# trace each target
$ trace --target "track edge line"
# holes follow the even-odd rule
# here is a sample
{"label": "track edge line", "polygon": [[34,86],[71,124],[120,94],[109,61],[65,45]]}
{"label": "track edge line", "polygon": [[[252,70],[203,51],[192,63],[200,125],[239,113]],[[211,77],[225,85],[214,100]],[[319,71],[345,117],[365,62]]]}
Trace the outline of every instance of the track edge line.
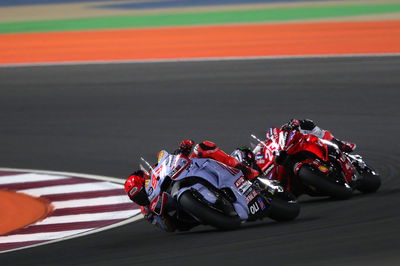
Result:
{"label": "track edge line", "polygon": [[[50,244],[67,240],[84,236],[115,228],[121,226],[134,222],[143,218],[143,215],[139,212],[132,217],[123,221],[103,227],[79,234],[70,236],[63,238],[52,240],[37,244],[27,246],[8,250],[0,251],[0,254],[35,247]],[[57,171],[44,170],[28,169],[10,168],[0,167],[0,171],[23,172],[39,173],[43,174],[64,175],[71,175],[84,178],[93,179],[112,182],[114,183],[123,184],[124,180],[112,177],[102,176],[90,174],[85,174],[69,172]]]}
{"label": "track edge line", "polygon": [[393,53],[366,53],[344,54],[297,55],[268,56],[242,56],[220,57],[189,58],[150,59],[114,60],[105,60],[83,61],[73,61],[51,62],[23,63],[10,63],[0,64],[0,68],[8,68],[31,67],[61,66],[93,65],[120,64],[141,64],[152,63],[195,62],[231,61],[260,60],[279,60],[302,59],[310,59],[319,58],[323,59],[336,58],[370,57],[395,57],[400,56],[400,52]]}

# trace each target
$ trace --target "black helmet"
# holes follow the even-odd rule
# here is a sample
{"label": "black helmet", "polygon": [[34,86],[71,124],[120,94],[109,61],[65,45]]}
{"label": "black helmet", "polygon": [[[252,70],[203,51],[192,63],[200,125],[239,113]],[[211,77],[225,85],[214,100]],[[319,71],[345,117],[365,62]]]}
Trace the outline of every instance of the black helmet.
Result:
{"label": "black helmet", "polygon": [[253,152],[247,147],[245,146],[241,146],[234,150],[231,154],[231,156],[235,158],[235,159],[249,167],[253,167],[255,163],[255,156]]}

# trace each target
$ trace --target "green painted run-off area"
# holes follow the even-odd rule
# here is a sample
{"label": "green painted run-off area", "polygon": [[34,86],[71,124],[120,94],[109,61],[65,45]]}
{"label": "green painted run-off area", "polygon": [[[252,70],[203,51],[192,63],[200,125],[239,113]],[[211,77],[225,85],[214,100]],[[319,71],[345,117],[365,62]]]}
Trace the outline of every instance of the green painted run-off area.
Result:
{"label": "green painted run-off area", "polygon": [[14,22],[0,23],[0,33],[45,32],[65,31],[88,30],[135,28],[154,27],[202,25],[242,23],[279,22],[312,19],[343,17],[366,15],[388,14],[400,12],[400,4],[376,4],[372,5],[353,5],[331,6],[292,8],[265,9],[247,10],[198,12],[192,13],[158,14],[92,18],[55,20],[47,21],[34,21]]}

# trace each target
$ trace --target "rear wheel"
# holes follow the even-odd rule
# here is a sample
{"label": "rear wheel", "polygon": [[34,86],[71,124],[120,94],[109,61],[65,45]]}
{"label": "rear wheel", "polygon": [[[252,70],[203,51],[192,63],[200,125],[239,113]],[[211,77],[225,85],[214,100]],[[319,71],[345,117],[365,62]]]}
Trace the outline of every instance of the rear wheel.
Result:
{"label": "rear wheel", "polygon": [[241,218],[237,215],[229,215],[216,210],[208,206],[203,203],[195,196],[191,190],[186,190],[188,191],[183,192],[178,201],[179,205],[183,208],[183,210],[204,224],[209,225],[222,230],[230,230],[238,228],[241,224]]}
{"label": "rear wheel", "polygon": [[353,192],[351,187],[346,184],[342,183],[335,183],[334,181],[328,180],[326,176],[318,170],[306,165],[301,168],[298,175],[301,180],[303,184],[319,192],[324,195],[339,199],[347,199],[351,197]]}

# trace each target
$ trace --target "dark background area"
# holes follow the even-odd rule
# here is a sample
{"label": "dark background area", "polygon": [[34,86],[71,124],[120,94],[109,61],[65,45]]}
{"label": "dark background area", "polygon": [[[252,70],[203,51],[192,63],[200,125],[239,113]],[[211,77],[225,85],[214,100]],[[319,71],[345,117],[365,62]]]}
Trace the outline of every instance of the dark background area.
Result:
{"label": "dark background area", "polygon": [[302,211],[297,221],[279,224],[269,220],[246,224],[239,231],[219,232],[207,227],[200,227],[190,232],[169,234],[158,231],[143,221],[138,222],[105,232],[62,242],[0,255],[1,265],[198,265],[209,264],[252,265],[257,264],[286,265],[295,264],[324,265],[394,265],[400,258],[397,248],[400,244],[399,177],[399,134],[400,57],[346,57],[336,58],[157,63],[0,68],[0,166],[76,172],[113,176],[123,178],[138,166],[140,155],[153,160],[160,149],[174,150],[181,139],[190,138],[199,141],[206,139],[216,142],[221,148],[230,153],[236,146],[248,144],[251,132],[263,138],[266,128],[278,126],[292,118],[310,118],[323,128],[330,129],[338,138],[356,142],[359,153],[381,173],[383,182],[381,189],[374,195],[356,195],[348,201],[334,201],[325,199],[301,197]]}

